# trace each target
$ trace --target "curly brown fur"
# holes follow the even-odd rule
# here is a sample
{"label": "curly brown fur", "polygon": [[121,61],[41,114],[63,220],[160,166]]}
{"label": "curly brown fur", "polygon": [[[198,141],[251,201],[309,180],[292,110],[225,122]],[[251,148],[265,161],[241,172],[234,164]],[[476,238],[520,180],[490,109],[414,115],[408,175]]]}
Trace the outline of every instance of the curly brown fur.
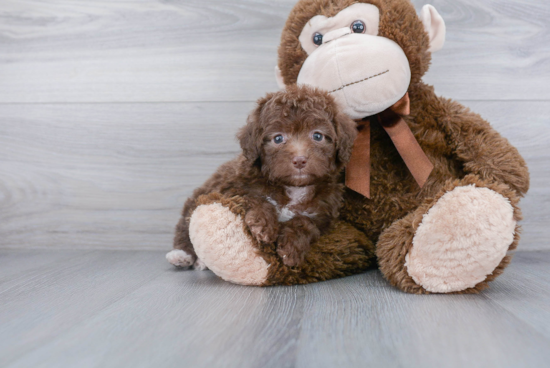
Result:
{"label": "curly brown fur", "polygon": [[337,221],[334,225],[332,230],[323,235],[317,241],[312,243],[310,250],[306,255],[303,263],[296,267],[290,267],[281,262],[274,245],[261,247],[261,256],[270,264],[268,276],[265,285],[287,285],[312,283],[356,274],[376,266],[375,257],[375,248],[372,242],[362,233],[350,225],[342,221]]}
{"label": "curly brown fur", "polygon": [[338,113],[330,96],[326,93],[307,87],[290,87],[285,91],[270,94],[258,101],[258,106],[249,116],[246,126],[241,129],[238,136],[243,152],[239,157],[221,166],[214,175],[187,200],[177,227],[174,248],[181,249],[196,258],[189,236],[189,217],[198,204],[199,196],[217,192],[224,197],[240,197],[245,211],[244,221],[251,235],[260,243],[277,243],[278,253],[287,266],[296,266],[302,263],[311,243],[330,228],[334,220],[338,217],[343,195],[343,185],[337,182],[338,175],[349,158],[356,133],[355,123],[344,115]]}
{"label": "curly brown fur", "polygon": [[346,190],[344,206],[341,211],[342,217],[366,233],[369,238],[376,242],[381,232],[396,220],[405,216],[426,201],[432,200],[442,190],[449,179],[459,179],[468,174],[475,174],[487,182],[504,183],[510,186],[518,196],[523,196],[529,186],[529,176],[525,162],[516,149],[484,120],[456,102],[436,97],[431,86],[418,85],[411,95],[411,115],[405,119],[426,154],[434,165],[434,169],[423,188],[419,188],[396,149],[392,141],[379,124],[371,123],[371,196],[370,200],[350,190]]}
{"label": "curly brown fur", "polygon": [[282,224],[280,233],[277,240],[277,251],[287,266],[296,266],[302,263],[306,254],[309,250],[312,242],[317,240],[321,233],[320,229],[316,225],[314,221],[308,217],[301,215],[299,215],[294,217],[290,220]]}

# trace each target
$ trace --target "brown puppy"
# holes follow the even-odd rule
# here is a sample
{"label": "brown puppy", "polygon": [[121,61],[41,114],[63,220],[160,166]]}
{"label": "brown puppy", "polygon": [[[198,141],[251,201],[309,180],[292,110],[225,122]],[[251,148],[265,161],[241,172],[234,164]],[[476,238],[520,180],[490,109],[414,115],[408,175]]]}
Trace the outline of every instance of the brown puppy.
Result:
{"label": "brown puppy", "polygon": [[357,133],[355,121],[338,112],[335,103],[329,94],[313,88],[292,86],[283,91],[269,94],[258,101],[258,105],[248,118],[246,126],[241,129],[237,136],[243,151],[237,158],[221,166],[214,175],[187,200],[183,209],[182,217],[177,225],[173,251],[167,254],[167,259],[173,264],[181,267],[193,265],[197,268],[204,268],[194,251],[189,235],[189,218],[196,207],[199,196],[216,192],[228,197],[237,196],[244,198],[247,212],[244,220],[251,234],[261,243],[277,243],[278,252],[286,266],[296,266],[302,262],[312,242],[329,229],[334,219],[338,217],[343,197],[343,184],[338,181],[338,175],[350,157],[352,146]]}

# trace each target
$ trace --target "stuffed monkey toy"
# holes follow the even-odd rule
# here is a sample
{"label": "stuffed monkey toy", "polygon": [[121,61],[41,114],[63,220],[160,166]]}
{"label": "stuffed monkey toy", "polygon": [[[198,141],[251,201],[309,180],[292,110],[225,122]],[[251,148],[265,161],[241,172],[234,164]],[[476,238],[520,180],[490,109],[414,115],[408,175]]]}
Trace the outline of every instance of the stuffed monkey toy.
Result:
{"label": "stuffed monkey toy", "polygon": [[294,84],[305,84],[329,91],[341,110],[357,122],[358,136],[353,146],[352,157],[341,178],[346,185],[344,205],[332,230],[314,243],[303,264],[296,267],[287,267],[276,253],[276,244],[261,244],[255,241],[242,221],[245,214],[238,197],[226,198],[214,193],[201,197],[198,206],[190,216],[189,234],[176,233],[175,249],[166,256],[174,264],[188,255],[178,249],[178,237],[189,236],[199,257],[191,259],[200,268],[206,266],[223,279],[234,283],[265,286],[309,283],[363,272],[370,267],[378,267],[386,279],[397,288],[410,293],[474,293],[487,287],[511,261],[510,251],[517,248],[521,215],[518,203],[529,187],[529,175],[525,162],[516,149],[479,116],[457,102],[436,96],[432,87],[423,83],[421,79],[428,69],[432,53],[442,48],[445,37],[445,23],[434,7],[426,5],[418,16],[410,0],[300,0],[291,11],[282,33],[276,77],[280,88]]}

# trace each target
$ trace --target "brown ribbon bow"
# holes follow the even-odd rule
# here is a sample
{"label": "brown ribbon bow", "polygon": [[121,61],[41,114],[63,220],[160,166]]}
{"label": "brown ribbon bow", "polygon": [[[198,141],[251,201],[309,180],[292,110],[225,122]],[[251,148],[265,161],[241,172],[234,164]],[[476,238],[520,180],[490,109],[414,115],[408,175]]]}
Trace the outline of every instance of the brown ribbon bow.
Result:
{"label": "brown ribbon bow", "polygon": [[[410,114],[410,102],[408,92],[404,97],[392,106],[377,115],[378,120],[390,137],[399,153],[413,176],[421,188],[422,188],[433,169],[433,165],[421,148],[403,117]],[[346,186],[370,199],[370,120],[360,122],[358,135],[354,143],[351,157],[346,169]]]}

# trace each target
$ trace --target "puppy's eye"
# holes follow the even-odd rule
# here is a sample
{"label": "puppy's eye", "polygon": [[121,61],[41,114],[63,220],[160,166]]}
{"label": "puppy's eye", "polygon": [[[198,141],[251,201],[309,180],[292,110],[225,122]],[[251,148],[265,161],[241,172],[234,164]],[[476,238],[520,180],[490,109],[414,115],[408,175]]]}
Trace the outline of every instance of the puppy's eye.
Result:
{"label": "puppy's eye", "polygon": [[353,33],[365,33],[366,29],[366,26],[364,22],[360,20],[357,20],[353,22],[350,27]]}
{"label": "puppy's eye", "polygon": [[313,132],[312,138],[313,140],[318,142],[322,141],[324,137],[323,134],[319,133],[320,132],[315,132],[314,134]]}
{"label": "puppy's eye", "polygon": [[318,46],[322,44],[323,39],[323,35],[318,32],[315,32],[313,36],[313,43]]}
{"label": "puppy's eye", "polygon": [[278,135],[273,138],[273,142],[277,144],[280,144],[284,142],[284,138],[283,135]]}

